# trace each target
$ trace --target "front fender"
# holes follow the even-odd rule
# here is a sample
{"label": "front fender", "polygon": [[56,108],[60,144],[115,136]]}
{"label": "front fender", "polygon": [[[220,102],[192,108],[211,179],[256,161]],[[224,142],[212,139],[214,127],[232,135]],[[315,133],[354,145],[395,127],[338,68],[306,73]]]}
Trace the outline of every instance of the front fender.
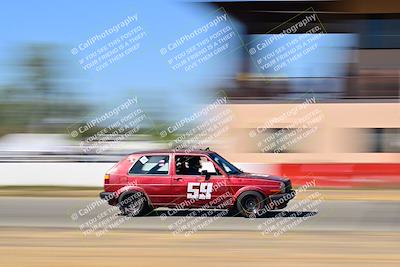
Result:
{"label": "front fender", "polygon": [[266,197],[265,193],[260,187],[256,186],[247,186],[240,188],[235,194],[233,197],[233,203],[235,203],[240,194],[241,194],[247,191],[254,191],[258,192],[265,197]]}

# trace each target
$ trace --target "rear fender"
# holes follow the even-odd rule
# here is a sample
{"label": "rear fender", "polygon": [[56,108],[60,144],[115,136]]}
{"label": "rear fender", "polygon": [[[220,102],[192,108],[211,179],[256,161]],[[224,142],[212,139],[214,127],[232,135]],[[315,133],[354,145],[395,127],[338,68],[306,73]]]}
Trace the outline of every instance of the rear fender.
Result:
{"label": "rear fender", "polygon": [[136,186],[132,185],[128,185],[121,188],[115,192],[115,199],[118,199],[122,193],[129,192],[127,191],[138,192],[144,193],[143,194],[146,198],[147,202],[149,206],[152,206],[150,199],[147,194],[143,189],[143,188]]}

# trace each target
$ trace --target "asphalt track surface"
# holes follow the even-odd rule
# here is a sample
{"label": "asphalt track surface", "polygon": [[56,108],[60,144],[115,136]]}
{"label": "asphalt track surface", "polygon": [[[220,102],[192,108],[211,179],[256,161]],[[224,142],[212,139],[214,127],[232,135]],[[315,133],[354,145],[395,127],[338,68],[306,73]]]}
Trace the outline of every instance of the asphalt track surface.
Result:
{"label": "asphalt track surface", "polygon": [[[179,228],[188,231],[195,229],[197,231],[217,230],[228,231],[256,231],[265,230],[267,226],[275,225],[281,227],[288,225],[287,231],[400,231],[400,201],[340,201],[334,200],[310,201],[316,205],[309,206],[304,205],[298,200],[291,201],[284,213],[274,212],[265,215],[260,218],[250,219],[227,214],[223,211],[195,211],[194,215],[192,210],[169,211],[163,210],[154,212],[142,217],[128,217],[117,215],[118,211],[113,209],[104,202],[96,202],[97,198],[60,198],[16,197],[0,197],[0,227],[35,227],[52,228],[85,229],[92,225],[97,225],[96,231],[107,228],[107,224],[115,223],[112,229],[149,230],[172,231]],[[107,222],[106,219],[113,216],[113,220]],[[90,208],[95,203],[94,208]]]}

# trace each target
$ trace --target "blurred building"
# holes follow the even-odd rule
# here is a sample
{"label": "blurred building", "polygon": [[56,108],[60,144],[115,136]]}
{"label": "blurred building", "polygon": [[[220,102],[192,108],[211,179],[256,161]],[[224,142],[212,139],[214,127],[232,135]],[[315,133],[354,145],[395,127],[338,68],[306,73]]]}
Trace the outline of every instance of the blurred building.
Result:
{"label": "blurred building", "polygon": [[[216,6],[223,7],[226,12],[243,24],[247,33],[243,38],[245,43],[250,43],[255,35],[280,33],[282,23],[286,21],[287,28],[295,24],[291,19],[299,14],[317,14],[319,21],[313,25],[323,24],[326,38],[343,40],[347,38],[353,41],[344,46],[334,42],[322,48],[325,54],[315,61],[314,69],[320,69],[330,65],[335,71],[324,76],[311,71],[304,70],[301,75],[277,76],[255,70],[251,59],[247,54],[242,57],[242,72],[231,78],[235,84],[227,90],[232,102],[229,107],[234,111],[235,117],[230,134],[223,137],[226,141],[221,148],[234,162],[249,162],[263,164],[272,172],[299,178],[313,175],[330,179],[331,184],[344,178],[351,185],[363,179],[373,185],[397,181],[400,177],[400,109],[399,103],[400,81],[400,1],[347,0],[349,1],[279,1],[213,2]],[[315,97],[316,102],[309,106],[308,110],[322,115],[322,119],[312,124],[295,124],[294,121],[301,121],[306,114],[300,112],[292,116],[281,116],[287,112],[294,109],[307,99]],[[316,128],[313,131],[282,149],[277,142],[296,138],[294,127]],[[339,60],[328,56],[333,53],[345,56]],[[254,138],[248,138],[253,132]],[[286,139],[282,135],[289,135]]]}

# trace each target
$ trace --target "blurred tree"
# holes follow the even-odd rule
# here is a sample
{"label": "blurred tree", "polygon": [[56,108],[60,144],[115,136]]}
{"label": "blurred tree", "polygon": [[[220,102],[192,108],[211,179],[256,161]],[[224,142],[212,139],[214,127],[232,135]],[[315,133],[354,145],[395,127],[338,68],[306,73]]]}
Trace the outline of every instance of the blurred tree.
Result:
{"label": "blurred tree", "polygon": [[89,106],[81,101],[76,96],[71,90],[63,90],[63,86],[65,87],[67,64],[59,59],[57,47],[53,45],[37,44],[24,46],[16,55],[22,55],[22,60],[17,60],[16,69],[16,75],[19,79],[15,84],[6,86],[0,89],[0,135],[16,132],[59,132],[66,133],[66,128],[72,121],[76,121],[78,117],[84,113],[89,112]]}

